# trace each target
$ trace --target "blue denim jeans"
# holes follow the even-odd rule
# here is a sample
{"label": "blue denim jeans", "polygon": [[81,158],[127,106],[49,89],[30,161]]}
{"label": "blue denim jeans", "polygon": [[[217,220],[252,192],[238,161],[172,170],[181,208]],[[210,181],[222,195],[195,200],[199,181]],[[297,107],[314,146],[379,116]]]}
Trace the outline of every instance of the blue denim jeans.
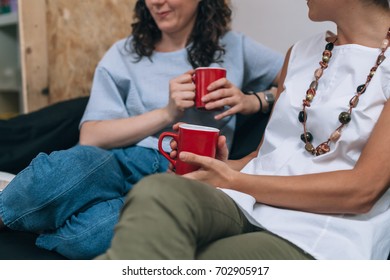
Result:
{"label": "blue denim jeans", "polygon": [[112,239],[114,227],[118,220],[125,196],[135,183],[145,176],[166,171],[168,166],[167,160],[156,150],[136,146],[120,149],[106,150],[89,146],[76,146],[67,150],[54,152],[49,155],[42,153],[37,156],[28,167],[17,175],[0,195],[0,216],[7,227],[16,230],[35,232],[40,233],[36,243],[38,247],[56,251],[65,256],[72,259],[90,259],[106,251]]}

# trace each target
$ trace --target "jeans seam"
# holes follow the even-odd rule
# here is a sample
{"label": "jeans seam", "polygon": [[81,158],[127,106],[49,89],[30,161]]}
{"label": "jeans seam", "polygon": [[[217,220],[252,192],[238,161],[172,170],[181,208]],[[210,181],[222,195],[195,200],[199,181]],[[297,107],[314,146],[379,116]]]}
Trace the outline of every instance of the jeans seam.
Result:
{"label": "jeans seam", "polygon": [[[111,218],[116,216],[115,213],[114,215],[110,215],[110,216],[103,219],[99,222],[94,224],[92,227],[88,227],[88,230],[84,230],[84,231],[77,235],[73,235],[70,237],[68,237],[68,238],[63,235],[56,233],[55,235],[58,239],[63,240],[71,240],[77,238],[79,238],[83,236],[87,233],[91,231],[90,230],[95,228],[99,225],[106,221],[111,219]],[[41,234],[44,235],[45,235],[45,233]]]}
{"label": "jeans seam", "polygon": [[115,155],[109,154],[104,161],[103,161],[92,170],[88,174],[88,175],[82,177],[76,182],[72,184],[74,186],[73,187],[66,190],[66,191],[59,194],[49,201],[50,202],[45,203],[38,207],[32,209],[16,219],[11,223],[9,225],[10,228],[12,228],[12,225],[23,219],[27,216],[34,212],[38,211],[44,208],[48,205],[59,199],[57,198],[67,193],[72,190],[82,181],[86,178],[88,178],[96,170],[106,163],[110,158],[114,156]]}

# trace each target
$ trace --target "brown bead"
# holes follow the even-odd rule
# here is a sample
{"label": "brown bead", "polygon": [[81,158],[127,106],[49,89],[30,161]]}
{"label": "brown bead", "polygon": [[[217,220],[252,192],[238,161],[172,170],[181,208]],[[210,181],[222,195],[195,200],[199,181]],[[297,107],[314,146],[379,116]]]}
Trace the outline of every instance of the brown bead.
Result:
{"label": "brown bead", "polygon": [[326,50],[323,52],[323,56],[326,56],[330,58],[332,57],[332,52],[328,50]]}
{"label": "brown bead", "polygon": [[356,96],[352,97],[349,103],[351,107],[352,105],[353,109],[354,107],[355,109],[358,104],[359,100],[359,96],[358,95],[354,95]]}
{"label": "brown bead", "polygon": [[317,79],[320,79],[321,78],[323,73],[323,69],[322,68],[318,68],[315,72],[314,74]]}
{"label": "brown bead", "polygon": [[306,143],[305,147],[306,151],[307,151],[313,154],[315,153],[315,149],[313,145],[312,144],[308,142],[309,143]]}
{"label": "brown bead", "polygon": [[381,46],[381,50],[384,51],[389,45],[389,40],[388,39],[384,39],[382,42]]}
{"label": "brown bead", "polygon": [[309,88],[306,92],[306,94],[312,94],[314,97],[316,94],[316,90],[312,88]]}
{"label": "brown bead", "polygon": [[305,99],[304,101],[303,99],[303,106],[308,107],[310,107],[311,106],[309,101]]}
{"label": "brown bead", "polygon": [[320,61],[319,65],[320,64],[322,68],[322,69],[326,69],[328,67],[328,63],[324,62],[325,61]]}
{"label": "brown bead", "polygon": [[317,156],[320,155],[327,153],[330,151],[330,148],[328,144],[327,143],[323,143],[319,145],[316,149],[316,154]]}
{"label": "brown bead", "polygon": [[334,131],[331,135],[329,139],[334,142],[337,142],[341,136],[341,132],[339,130],[335,130],[337,131]]}

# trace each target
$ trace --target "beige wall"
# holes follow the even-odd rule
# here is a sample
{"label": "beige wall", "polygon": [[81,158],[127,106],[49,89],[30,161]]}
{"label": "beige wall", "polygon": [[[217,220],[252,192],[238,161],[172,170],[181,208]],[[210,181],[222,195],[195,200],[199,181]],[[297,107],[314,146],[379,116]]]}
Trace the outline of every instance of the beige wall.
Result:
{"label": "beige wall", "polygon": [[307,14],[308,10],[306,1],[302,0],[231,0],[233,8],[233,29],[243,32],[260,42],[265,44],[280,52],[285,53],[290,46],[298,40],[319,32],[326,30],[335,30],[334,24],[329,22],[317,23],[312,22],[308,19]]}

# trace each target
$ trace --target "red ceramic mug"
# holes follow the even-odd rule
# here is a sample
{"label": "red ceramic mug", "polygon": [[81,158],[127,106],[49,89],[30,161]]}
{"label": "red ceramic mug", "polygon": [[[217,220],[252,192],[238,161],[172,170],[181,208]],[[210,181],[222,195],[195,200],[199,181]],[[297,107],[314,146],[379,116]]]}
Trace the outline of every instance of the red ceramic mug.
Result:
{"label": "red ceramic mug", "polygon": [[187,124],[181,124],[177,133],[175,132],[164,132],[160,135],[158,145],[159,150],[163,156],[167,158],[171,162],[175,169],[175,174],[182,175],[196,170],[200,167],[183,162],[179,159],[172,159],[167,152],[163,151],[162,143],[164,138],[169,137],[173,138],[177,143],[177,150],[178,154],[183,151],[194,153],[199,155],[211,157],[215,158],[219,133],[219,129],[211,127],[197,125]]}
{"label": "red ceramic mug", "polygon": [[195,104],[196,108],[200,109],[204,109],[205,105],[206,104],[202,102],[202,97],[209,93],[207,89],[208,86],[213,82],[222,78],[226,78],[226,69],[217,67],[200,67],[195,69],[195,73],[193,75],[193,81],[195,85],[196,88],[195,93]]}

